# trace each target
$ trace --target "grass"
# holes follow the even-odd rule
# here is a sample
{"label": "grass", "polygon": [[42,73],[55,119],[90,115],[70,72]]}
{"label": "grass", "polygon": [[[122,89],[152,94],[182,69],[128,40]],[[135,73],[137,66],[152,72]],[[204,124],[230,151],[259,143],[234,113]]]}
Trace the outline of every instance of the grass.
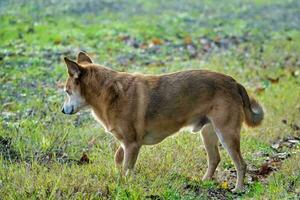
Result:
{"label": "grass", "polygon": [[[122,177],[114,167],[113,156],[118,144],[113,137],[105,133],[89,114],[85,112],[69,117],[59,113],[64,97],[62,86],[67,75],[62,56],[74,57],[80,49],[87,51],[95,61],[121,71],[157,74],[189,69],[211,69],[231,75],[245,86],[263,105],[266,111],[266,115],[263,125],[255,129],[243,128],[242,133],[242,152],[249,165],[259,168],[267,158],[258,153],[277,154],[269,145],[280,137],[300,134],[289,126],[289,124],[300,124],[300,82],[299,75],[300,59],[299,2],[294,0],[285,1],[269,0],[243,1],[232,0],[230,3],[206,0],[200,3],[195,0],[183,1],[154,2],[142,0],[130,1],[89,1],[85,4],[78,1],[14,1],[0,2],[0,112],[0,199],[146,199],[197,199],[220,198],[265,199],[298,199],[300,194],[300,168],[299,145],[295,148],[286,150],[293,156],[285,160],[279,170],[269,176],[264,183],[262,180],[248,181],[246,192],[237,196],[221,188],[233,166],[225,151],[221,149],[222,159],[216,174],[217,182],[202,182],[201,178],[206,168],[206,158],[200,135],[183,132],[165,140],[159,145],[143,147],[136,168],[135,177]],[[78,163],[84,152],[89,156],[90,164],[82,164]],[[228,182],[230,187],[235,179],[231,177]],[[287,124],[281,122],[286,119]]]}

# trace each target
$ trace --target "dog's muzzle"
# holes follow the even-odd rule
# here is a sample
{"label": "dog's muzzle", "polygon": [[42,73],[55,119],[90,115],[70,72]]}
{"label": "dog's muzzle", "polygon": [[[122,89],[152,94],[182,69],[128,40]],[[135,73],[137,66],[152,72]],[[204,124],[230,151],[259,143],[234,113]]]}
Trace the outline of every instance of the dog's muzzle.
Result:
{"label": "dog's muzzle", "polygon": [[76,113],[74,112],[74,108],[75,107],[71,106],[71,109],[65,110],[63,106],[61,111],[63,114],[67,114],[70,115]]}

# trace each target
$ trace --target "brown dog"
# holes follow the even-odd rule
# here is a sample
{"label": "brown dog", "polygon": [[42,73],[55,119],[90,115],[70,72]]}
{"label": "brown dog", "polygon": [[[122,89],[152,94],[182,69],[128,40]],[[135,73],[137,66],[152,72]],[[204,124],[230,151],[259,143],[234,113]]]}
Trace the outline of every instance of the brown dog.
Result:
{"label": "brown dog", "polygon": [[244,120],[248,126],[256,126],[260,124],[263,118],[263,111],[261,107],[254,99],[250,99],[244,87],[232,78],[223,74],[204,70],[191,70],[162,75],[146,75],[117,72],[93,63],[87,54],[80,52],[76,62],[65,58],[69,76],[64,89],[68,95],[63,107],[62,112],[66,114],[74,114],[84,107],[89,107],[98,122],[120,142],[120,146],[115,154],[115,163],[120,166],[124,162],[123,166],[126,171],[133,169],[141,146],[157,144],[167,137],[175,133],[185,126],[192,126],[195,132],[201,130],[204,143],[208,157],[208,168],[202,180],[211,179],[220,160],[218,145],[218,139],[228,152],[234,163],[237,173],[237,181],[234,191],[241,190],[246,170],[246,164],[243,159],[240,150],[240,129]]}

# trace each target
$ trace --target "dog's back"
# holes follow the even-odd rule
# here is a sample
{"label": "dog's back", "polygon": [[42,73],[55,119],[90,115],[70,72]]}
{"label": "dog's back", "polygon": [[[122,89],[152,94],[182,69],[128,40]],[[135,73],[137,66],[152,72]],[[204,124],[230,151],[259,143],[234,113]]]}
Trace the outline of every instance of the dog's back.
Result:
{"label": "dog's back", "polygon": [[229,99],[237,103],[242,104],[241,99],[238,93],[236,81],[228,76],[222,74],[204,70],[190,70],[156,77],[156,83],[148,87],[149,91],[149,101],[146,118],[150,120],[154,118],[176,118],[177,120],[183,115],[191,111],[196,112],[202,111],[206,115],[210,108],[207,106],[212,104],[214,99],[222,94],[222,98]]}

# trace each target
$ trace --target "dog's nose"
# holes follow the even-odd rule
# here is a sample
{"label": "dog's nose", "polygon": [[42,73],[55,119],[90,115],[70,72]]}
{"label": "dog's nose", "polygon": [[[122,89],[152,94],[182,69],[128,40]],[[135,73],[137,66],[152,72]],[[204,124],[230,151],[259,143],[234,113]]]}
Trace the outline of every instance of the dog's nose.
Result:
{"label": "dog's nose", "polygon": [[62,108],[61,112],[64,114],[66,114],[64,110],[64,108]]}

